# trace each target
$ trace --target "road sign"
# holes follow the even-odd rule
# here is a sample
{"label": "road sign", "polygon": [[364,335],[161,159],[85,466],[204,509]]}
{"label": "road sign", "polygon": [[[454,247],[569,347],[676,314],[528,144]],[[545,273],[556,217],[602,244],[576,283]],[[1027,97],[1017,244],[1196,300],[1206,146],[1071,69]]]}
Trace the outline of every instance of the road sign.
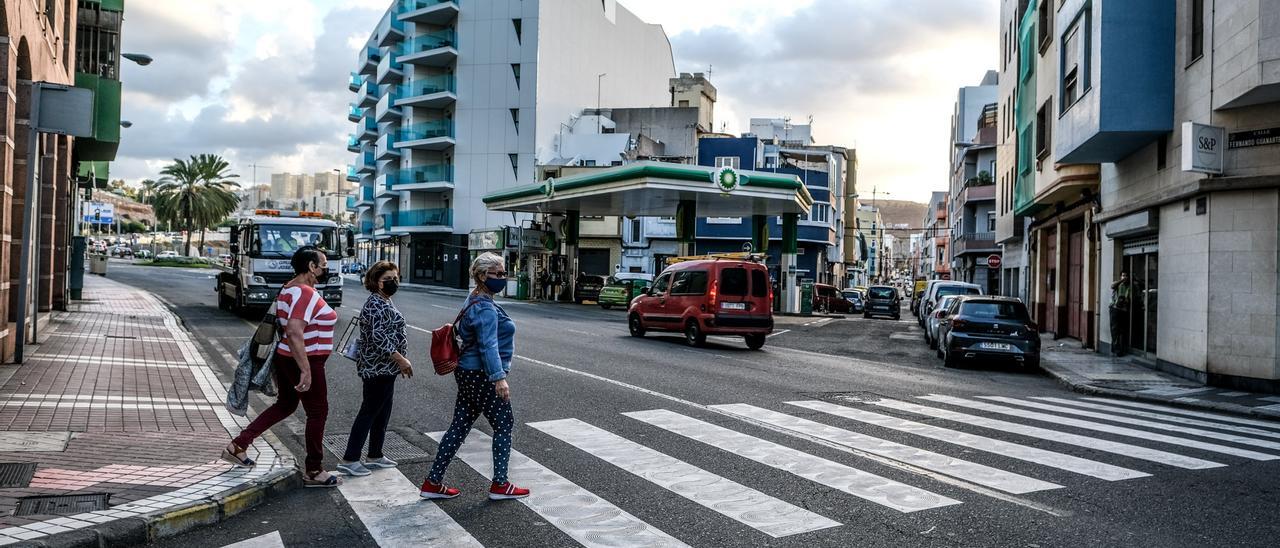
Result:
{"label": "road sign", "polygon": [[114,209],[113,204],[104,202],[82,202],[82,218],[85,223],[98,224],[114,224]]}
{"label": "road sign", "polygon": [[1002,263],[1002,259],[1000,255],[992,254],[987,257],[987,266],[990,268],[999,268]]}

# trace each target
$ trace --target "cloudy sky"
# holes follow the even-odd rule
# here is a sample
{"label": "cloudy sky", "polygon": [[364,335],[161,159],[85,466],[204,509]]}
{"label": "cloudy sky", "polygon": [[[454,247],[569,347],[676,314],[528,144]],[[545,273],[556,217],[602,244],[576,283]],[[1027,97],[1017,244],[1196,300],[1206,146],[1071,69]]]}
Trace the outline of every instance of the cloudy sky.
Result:
{"label": "cloudy sky", "polygon": [[[812,118],[818,144],[856,146],[860,160],[859,193],[869,197],[874,187],[881,197],[926,201],[930,191],[946,189],[949,118],[957,87],[976,84],[998,61],[998,3],[993,0],[619,0],[646,21],[662,24],[670,36],[679,72],[710,71],[720,94],[715,117],[730,132],[744,131],[749,117],[790,117],[795,124]],[[146,68],[124,63],[123,118],[134,123],[124,134],[112,176],[134,182],[154,175],[169,159],[207,151],[223,154],[246,182],[266,180],[273,171],[314,172],[341,168],[352,160],[344,142],[353,125],[344,118],[351,95],[345,84],[360,47],[391,0],[130,0],[126,14],[123,51],[149,53],[156,61]]]}

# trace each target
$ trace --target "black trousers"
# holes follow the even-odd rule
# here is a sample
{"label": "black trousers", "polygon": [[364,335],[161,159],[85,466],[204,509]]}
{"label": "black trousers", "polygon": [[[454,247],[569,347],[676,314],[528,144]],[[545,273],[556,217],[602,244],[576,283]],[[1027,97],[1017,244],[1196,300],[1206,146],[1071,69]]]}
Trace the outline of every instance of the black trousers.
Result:
{"label": "black trousers", "polygon": [[348,444],[342,460],[349,462],[359,460],[361,451],[367,438],[368,442],[368,451],[367,456],[371,459],[383,458],[382,450],[386,431],[392,411],[394,390],[394,386],[397,376],[378,376],[371,378],[363,379],[363,397],[360,409],[352,425]]}
{"label": "black trousers", "polygon": [[1118,308],[1113,305],[1110,309],[1110,327],[1112,342],[1112,354],[1118,356],[1127,353],[1129,344],[1129,337],[1128,333],[1130,314],[1128,308]]}

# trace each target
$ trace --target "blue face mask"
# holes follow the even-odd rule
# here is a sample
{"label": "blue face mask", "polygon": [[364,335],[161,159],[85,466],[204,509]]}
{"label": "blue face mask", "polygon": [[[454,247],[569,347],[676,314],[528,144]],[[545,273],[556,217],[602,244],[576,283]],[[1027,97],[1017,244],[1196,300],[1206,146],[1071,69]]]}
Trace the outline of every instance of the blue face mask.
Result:
{"label": "blue face mask", "polygon": [[485,282],[486,288],[492,293],[496,294],[506,288],[507,282],[506,278],[487,278]]}

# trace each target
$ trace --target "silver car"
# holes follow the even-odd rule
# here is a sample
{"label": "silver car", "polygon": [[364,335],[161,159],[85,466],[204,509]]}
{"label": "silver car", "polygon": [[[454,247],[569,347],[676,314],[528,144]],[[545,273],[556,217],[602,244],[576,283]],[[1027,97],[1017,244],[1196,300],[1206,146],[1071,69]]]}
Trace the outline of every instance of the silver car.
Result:
{"label": "silver car", "polygon": [[928,344],[930,349],[936,349],[938,344],[938,336],[940,332],[940,324],[948,320],[939,317],[939,311],[948,310],[950,307],[960,295],[947,295],[942,297],[925,318],[925,339]]}

